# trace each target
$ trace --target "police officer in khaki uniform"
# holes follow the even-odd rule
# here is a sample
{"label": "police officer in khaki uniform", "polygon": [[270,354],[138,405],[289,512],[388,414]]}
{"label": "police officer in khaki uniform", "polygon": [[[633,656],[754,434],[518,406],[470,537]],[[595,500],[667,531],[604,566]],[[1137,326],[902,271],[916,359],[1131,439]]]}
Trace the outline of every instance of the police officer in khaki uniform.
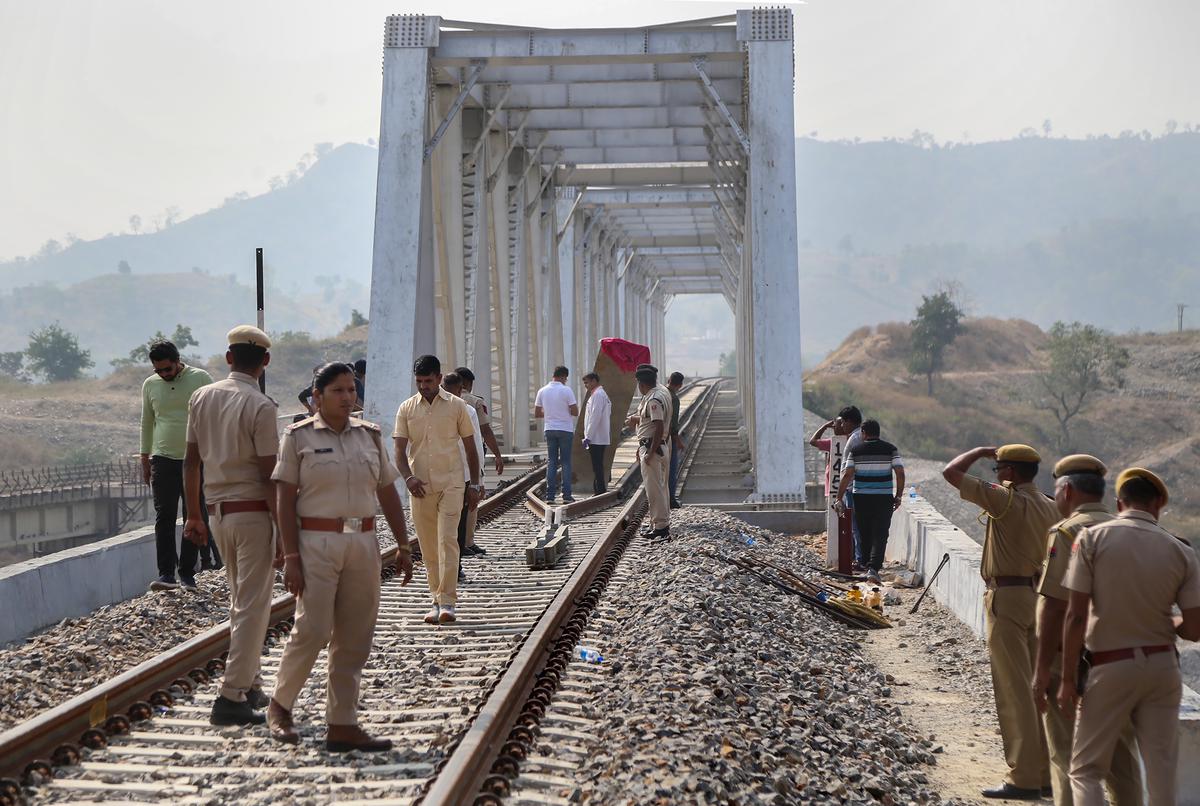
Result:
{"label": "police officer in khaki uniform", "polygon": [[277,455],[276,404],[259,390],[258,379],[270,360],[268,336],[256,327],[242,325],[228,332],[226,360],[232,369],[227,379],[199,388],[190,398],[184,470],[188,517],[183,535],[201,546],[208,540],[208,529],[199,514],[201,470],[212,535],[224,560],[229,587],[231,638],[221,690],[213,705],[210,720],[215,725],[261,724],[266,719],[259,710],[268,704],[259,671],[263,643],[268,625],[276,550],[273,537],[274,486],[271,478]]}
{"label": "police officer in khaki uniform", "polygon": [[[987,520],[980,572],[987,584],[984,600],[985,623],[998,718],[1009,774],[999,787],[981,792],[987,798],[1034,800],[1049,792],[1050,782],[1047,748],[1031,687],[1036,646],[1035,615],[1037,595],[1033,586],[1041,567],[1047,530],[1061,518],[1053,501],[1042,495],[1033,483],[1041,458],[1029,445],[1013,444],[1000,447],[978,447],[955,458],[943,469],[943,477],[960,492],[961,499],[980,505]],[[987,482],[966,473],[977,460],[995,458],[994,470],[998,483]]]}
{"label": "police officer in khaki uniform", "polygon": [[[1076,806],[1098,806],[1105,802],[1102,783],[1122,732],[1131,721],[1145,767],[1147,802],[1157,805],[1177,803],[1178,716],[1182,687],[1175,639],[1200,640],[1200,567],[1191,547],[1159,526],[1156,520],[1169,499],[1164,481],[1148,469],[1134,467],[1121,472],[1116,481],[1119,514],[1113,520],[1081,530],[1074,544],[1064,586],[1071,591],[1063,639],[1063,669],[1076,669],[1085,642],[1091,660],[1076,724],[1070,776]],[[1079,683],[1074,675],[1065,675],[1059,688],[1059,705],[1068,712],[1075,708]],[[1172,617],[1172,606],[1180,607],[1183,617]]]}
{"label": "police officer in khaki uniform", "polygon": [[[1056,505],[1063,519],[1049,529],[1040,583],[1037,616],[1038,648],[1033,687],[1035,701],[1043,716],[1056,806],[1072,806],[1073,800],[1069,776],[1075,713],[1059,709],[1056,696],[1062,676],[1061,640],[1069,593],[1063,584],[1074,541],[1081,530],[1110,520],[1112,516],[1103,505],[1107,467],[1097,458],[1083,453],[1062,458],[1054,467]],[[1141,806],[1143,785],[1131,725],[1123,731],[1114,753],[1111,769],[1106,781],[1112,803],[1122,806]]]}
{"label": "police officer in khaki uniform", "polygon": [[[498,477],[503,474],[505,464],[491,424],[491,419],[487,404],[482,398],[472,392],[475,376],[469,368],[459,367],[454,371],[462,380],[462,399],[475,410],[480,429],[480,435],[486,447],[491,450],[494,460],[494,467]],[[487,554],[485,550],[475,544],[474,536],[478,517],[478,508],[468,509],[464,552],[467,556]],[[483,456],[479,455],[482,482]]]}
{"label": "police officer in khaki uniform", "polygon": [[627,418],[627,425],[635,426],[638,443],[638,454],[647,498],[651,528],[647,535],[655,540],[668,540],[670,520],[668,481],[669,477],[669,449],[667,445],[667,429],[671,408],[669,391],[657,382],[658,372],[654,365],[642,364],[634,372],[642,396],[636,414]]}
{"label": "police officer in khaki uniform", "polygon": [[411,581],[412,563],[400,497],[394,483],[400,476],[384,447],[379,426],[350,416],[356,397],[352,366],[333,362],[320,368],[314,376],[314,400],[318,413],[286,428],[273,475],[277,487],[280,534],[284,552],[285,585],[298,599],[295,624],[281,658],[277,684],[266,714],[273,739],[293,744],[299,741],[290,712],[321,650],[329,646],[327,678],[327,749],[332,752],[390,750],[390,740],[372,738],[356,724],[361,671],[370,653],[379,602],[381,561],[375,528],[377,501],[396,537],[399,569],[404,572],[403,585]]}
{"label": "police officer in khaki uniform", "polygon": [[[401,404],[397,412],[394,431],[396,462],[410,494],[412,515],[433,601],[432,607],[425,617],[426,623],[443,623],[456,621],[457,578],[459,567],[457,529],[465,496],[471,507],[478,503],[482,493],[479,459],[474,439],[474,429],[465,402],[441,388],[441,362],[433,355],[424,355],[414,362],[414,374],[418,393]],[[465,487],[460,446],[466,455],[470,481]]]}

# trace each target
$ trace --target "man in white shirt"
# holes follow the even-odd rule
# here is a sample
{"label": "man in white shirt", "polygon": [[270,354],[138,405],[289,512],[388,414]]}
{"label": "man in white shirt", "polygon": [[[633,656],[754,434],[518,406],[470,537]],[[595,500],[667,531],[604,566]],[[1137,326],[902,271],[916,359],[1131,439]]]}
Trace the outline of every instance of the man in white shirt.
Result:
{"label": "man in white shirt", "polygon": [[[458,525],[457,539],[459,550],[458,582],[461,584],[467,582],[461,566],[461,558],[466,554],[466,544],[469,514],[474,508],[465,499]],[[461,376],[456,373],[449,373],[444,376],[442,382],[442,388],[446,391],[463,400],[464,385]],[[484,444],[478,416],[474,406],[468,404],[469,414],[474,431],[474,440],[478,456],[482,457]],[[459,447],[464,467],[464,481],[470,485],[470,473],[467,463],[465,447],[460,443]]]}
{"label": "man in white shirt", "polygon": [[594,493],[598,495],[607,491],[607,480],[604,463],[605,453],[610,443],[611,401],[601,384],[598,374],[593,372],[585,375],[582,380],[589,394],[586,402],[583,447],[588,451],[594,475],[593,487]]}
{"label": "man in white shirt", "polygon": [[543,419],[548,454],[546,502],[553,504],[557,497],[560,467],[561,467],[563,502],[568,503],[575,501],[571,495],[571,455],[574,427],[573,418],[578,415],[578,404],[573,392],[565,383],[570,373],[565,366],[558,366],[554,371],[552,381],[538,391],[535,400],[535,418]]}

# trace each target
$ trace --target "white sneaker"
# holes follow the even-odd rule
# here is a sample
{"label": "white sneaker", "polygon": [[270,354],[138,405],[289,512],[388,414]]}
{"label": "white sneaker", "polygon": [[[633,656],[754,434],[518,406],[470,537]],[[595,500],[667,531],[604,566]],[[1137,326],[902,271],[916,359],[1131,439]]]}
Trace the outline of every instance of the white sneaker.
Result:
{"label": "white sneaker", "polygon": [[449,623],[456,621],[455,605],[442,605],[440,608],[440,623]]}
{"label": "white sneaker", "polygon": [[429,612],[425,615],[424,619],[425,623],[434,624],[439,623],[439,605],[435,603],[432,606]]}

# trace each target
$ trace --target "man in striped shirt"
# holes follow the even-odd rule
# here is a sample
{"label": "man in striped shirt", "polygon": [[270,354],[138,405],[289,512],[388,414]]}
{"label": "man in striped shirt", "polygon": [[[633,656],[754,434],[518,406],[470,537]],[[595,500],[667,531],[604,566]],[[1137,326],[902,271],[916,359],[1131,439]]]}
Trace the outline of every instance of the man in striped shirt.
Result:
{"label": "man in striped shirt", "polygon": [[[840,511],[846,490],[852,483],[853,507],[861,534],[863,558],[868,570],[868,582],[880,584],[879,573],[882,566],[888,538],[892,514],[900,505],[905,476],[902,460],[896,447],[880,438],[880,424],[874,420],[867,420],[861,425],[862,441],[848,447],[835,506]],[[893,488],[893,473],[896,482]]]}

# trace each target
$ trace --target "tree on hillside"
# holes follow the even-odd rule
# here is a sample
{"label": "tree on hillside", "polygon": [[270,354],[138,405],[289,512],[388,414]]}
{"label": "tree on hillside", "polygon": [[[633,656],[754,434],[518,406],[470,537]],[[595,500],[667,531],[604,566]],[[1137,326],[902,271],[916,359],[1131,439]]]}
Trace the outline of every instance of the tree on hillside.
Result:
{"label": "tree on hillside", "polygon": [[11,352],[0,352],[0,376],[23,382],[30,380],[23,365],[25,357],[24,351],[13,351]]}
{"label": "tree on hillside", "polygon": [[[115,367],[122,367],[149,364],[149,348],[155,342],[169,339],[160,331],[156,331],[155,335],[145,343],[139,345],[131,350],[127,358],[114,359],[110,363]],[[177,324],[173,333],[169,338],[182,353],[187,347],[198,346],[198,341],[194,338],[191,327]]]}
{"label": "tree on hillside", "polygon": [[83,371],[94,366],[90,351],[81,349],[77,336],[62,328],[57,322],[30,334],[30,342],[25,352],[28,359],[28,368],[33,372],[41,375],[51,382],[67,381],[79,378]]}
{"label": "tree on hillside", "polygon": [[118,273],[125,275],[131,274],[131,267],[127,260],[122,259],[118,263],[117,267]]}
{"label": "tree on hillside", "polygon": [[368,325],[368,318],[357,309],[352,309],[350,319],[346,329],[350,329]]}
{"label": "tree on hillside", "polygon": [[944,360],[944,352],[962,330],[961,320],[965,314],[953,298],[951,289],[939,291],[931,296],[923,296],[923,301],[917,310],[915,319],[911,321],[911,347],[908,365],[911,372],[926,375],[929,396],[933,396],[933,376],[941,370]]}
{"label": "tree on hillside", "polygon": [[1053,413],[1059,427],[1059,449],[1066,452],[1070,447],[1070,421],[1084,409],[1096,392],[1112,386],[1120,387],[1124,380],[1124,370],[1129,366],[1130,356],[1127,350],[1118,344],[1112,334],[1098,327],[1077,322],[1066,324],[1060,321],[1050,329],[1047,350],[1049,361],[1047,367],[1035,376],[1034,397],[1037,408]]}

